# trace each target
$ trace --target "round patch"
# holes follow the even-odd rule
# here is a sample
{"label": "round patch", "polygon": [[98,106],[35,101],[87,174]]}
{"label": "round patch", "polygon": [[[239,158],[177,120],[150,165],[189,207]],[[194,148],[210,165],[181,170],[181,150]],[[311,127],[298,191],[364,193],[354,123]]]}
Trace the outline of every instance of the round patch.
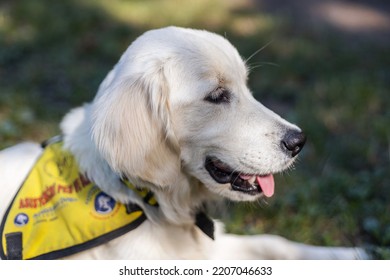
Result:
{"label": "round patch", "polygon": [[114,199],[103,192],[100,192],[100,193],[96,195],[94,203],[95,211],[100,214],[107,214],[113,211],[113,210],[115,206],[116,202]]}
{"label": "round patch", "polygon": [[29,218],[27,214],[23,213],[20,213],[16,215],[14,220],[14,224],[17,226],[22,226],[26,225],[29,221]]}

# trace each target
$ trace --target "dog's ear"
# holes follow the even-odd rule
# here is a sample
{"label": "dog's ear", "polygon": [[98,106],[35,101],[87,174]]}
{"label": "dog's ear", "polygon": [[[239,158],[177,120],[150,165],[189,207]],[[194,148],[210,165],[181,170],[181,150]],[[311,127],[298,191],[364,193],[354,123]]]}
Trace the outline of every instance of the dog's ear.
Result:
{"label": "dog's ear", "polygon": [[113,170],[118,173],[136,181],[142,180],[157,186],[168,186],[176,179],[180,170],[180,160],[177,142],[171,128],[169,106],[169,88],[165,79],[163,69],[158,67],[154,73],[134,75],[118,75],[119,69],[112,70],[100,87],[92,106],[92,137],[97,148]]}

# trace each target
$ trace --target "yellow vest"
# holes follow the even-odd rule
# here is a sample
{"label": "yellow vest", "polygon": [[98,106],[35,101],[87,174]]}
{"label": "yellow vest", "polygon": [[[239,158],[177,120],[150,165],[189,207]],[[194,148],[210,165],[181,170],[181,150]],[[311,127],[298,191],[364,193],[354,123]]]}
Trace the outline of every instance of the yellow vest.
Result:
{"label": "yellow vest", "polygon": [[[136,205],[124,205],[117,202],[98,188],[94,183],[89,181],[87,177],[80,173],[78,165],[73,155],[63,149],[62,141],[55,141],[48,144],[18,191],[2,220],[0,231],[1,235],[0,256],[4,259],[54,259],[64,257],[101,244],[119,236],[139,226],[146,218],[142,209]],[[122,182],[142,196],[147,203],[156,207],[157,203],[149,191],[136,188],[127,181]]]}

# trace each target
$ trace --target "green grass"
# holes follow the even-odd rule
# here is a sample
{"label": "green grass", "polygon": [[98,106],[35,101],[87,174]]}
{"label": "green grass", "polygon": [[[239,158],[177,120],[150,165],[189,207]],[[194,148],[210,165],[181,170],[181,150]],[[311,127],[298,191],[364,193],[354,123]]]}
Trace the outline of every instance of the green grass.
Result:
{"label": "green grass", "polygon": [[184,4],[179,1],[69,0],[65,1],[23,0],[15,1],[9,0],[0,2],[0,149],[24,140],[40,141],[58,133],[58,121],[71,108],[92,100],[99,84],[127,47],[134,39],[148,29],[171,25],[203,28],[223,34],[236,46],[243,57],[247,57],[266,44],[271,43],[248,62],[253,69],[250,75],[250,86],[259,100],[286,118],[302,127],[308,136],[308,142],[294,170],[277,176],[276,196],[258,204],[230,204],[229,214],[222,217],[227,223],[227,230],[238,233],[275,233],[294,240],[322,245],[373,245],[381,258],[390,258],[388,251],[383,248],[390,247],[390,110],[390,64],[389,45],[363,39],[356,40],[346,34],[307,27],[300,29],[289,19],[259,12],[249,5],[234,1],[189,1]]}

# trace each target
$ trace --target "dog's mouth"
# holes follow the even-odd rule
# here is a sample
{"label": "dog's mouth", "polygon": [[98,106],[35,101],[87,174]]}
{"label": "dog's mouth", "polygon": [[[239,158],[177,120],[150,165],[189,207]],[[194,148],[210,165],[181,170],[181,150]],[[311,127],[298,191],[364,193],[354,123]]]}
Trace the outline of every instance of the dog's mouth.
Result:
{"label": "dog's mouth", "polygon": [[246,174],[239,171],[235,171],[226,164],[221,161],[215,157],[206,157],[205,164],[205,168],[209,173],[212,178],[218,183],[223,184],[230,183],[234,191],[238,191],[250,195],[258,195],[262,193],[267,197],[271,197],[274,193],[274,179],[272,174],[265,174],[267,175],[259,174]]}

